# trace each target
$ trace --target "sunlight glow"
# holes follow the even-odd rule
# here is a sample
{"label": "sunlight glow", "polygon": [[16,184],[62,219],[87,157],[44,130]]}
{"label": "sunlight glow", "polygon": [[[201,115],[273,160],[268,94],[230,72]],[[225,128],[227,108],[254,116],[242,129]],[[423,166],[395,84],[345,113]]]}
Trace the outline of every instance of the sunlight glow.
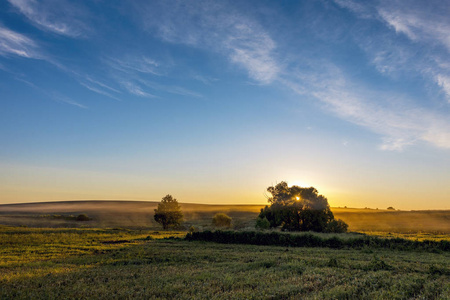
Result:
{"label": "sunlight glow", "polygon": [[304,181],[296,180],[288,180],[288,182],[289,186],[298,185],[296,186],[305,187],[310,187],[311,185]]}

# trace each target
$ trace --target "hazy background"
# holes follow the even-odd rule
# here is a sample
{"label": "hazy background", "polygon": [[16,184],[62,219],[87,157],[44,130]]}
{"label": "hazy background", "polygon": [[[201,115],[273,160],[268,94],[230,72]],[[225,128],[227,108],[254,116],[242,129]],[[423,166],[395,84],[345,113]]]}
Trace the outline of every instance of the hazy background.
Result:
{"label": "hazy background", "polygon": [[[0,224],[4,225],[32,227],[63,227],[124,228],[161,230],[161,225],[154,220],[154,210],[160,202],[136,201],[70,201],[58,202],[53,202],[0,205]],[[336,219],[341,219],[349,225],[349,231],[419,234],[423,236],[440,234],[444,235],[450,233],[450,214],[448,210],[420,211],[408,211],[343,208],[331,208]],[[201,230],[216,229],[212,222],[213,216],[217,213],[225,213],[232,218],[232,225],[233,229],[253,230],[262,205],[213,205],[181,203],[181,208],[184,220],[181,228],[187,229],[192,225]],[[87,214],[89,221],[78,221],[74,219],[80,214]]]}
{"label": "hazy background", "polygon": [[243,2],[185,1],[46,1],[8,0],[0,4],[0,203],[94,199],[139,200],[158,201],[169,192],[182,203],[265,204],[264,191],[268,186],[284,180],[292,184],[315,187],[328,198],[331,206],[413,209],[450,209],[450,41],[450,4],[445,1],[408,1],[407,8],[403,1],[374,1],[368,4],[350,1],[247,1]]}

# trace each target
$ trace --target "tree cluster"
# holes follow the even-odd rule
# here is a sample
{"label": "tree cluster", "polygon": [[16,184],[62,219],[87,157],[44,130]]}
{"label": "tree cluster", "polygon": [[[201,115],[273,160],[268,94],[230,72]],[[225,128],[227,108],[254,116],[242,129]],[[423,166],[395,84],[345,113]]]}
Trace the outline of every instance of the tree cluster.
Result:
{"label": "tree cluster", "polygon": [[266,223],[263,219],[267,219],[271,228],[281,226],[282,230],[297,231],[335,232],[346,232],[348,225],[344,222],[340,220],[334,220],[334,216],[330,209],[327,198],[318,194],[318,191],[313,187],[305,188],[294,185],[289,187],[287,183],[283,181],[274,186],[270,186],[267,190],[271,195],[267,201],[272,204],[262,209],[259,215],[260,222],[256,222],[260,224]]}

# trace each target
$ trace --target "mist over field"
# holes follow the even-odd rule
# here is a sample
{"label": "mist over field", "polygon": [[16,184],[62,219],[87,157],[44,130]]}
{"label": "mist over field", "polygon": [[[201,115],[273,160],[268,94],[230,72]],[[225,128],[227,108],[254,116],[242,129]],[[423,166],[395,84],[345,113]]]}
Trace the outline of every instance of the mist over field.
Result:
{"label": "mist over field", "polygon": [[[136,228],[160,228],[153,218],[154,210],[159,202],[133,201],[66,201],[62,202],[32,203],[0,205],[0,224],[11,225],[23,225],[35,227],[113,227]],[[371,231],[394,232],[421,232],[450,233],[450,210],[414,211],[402,211],[347,208],[331,208],[335,217],[349,224],[349,231]],[[240,228],[254,228],[255,220],[264,205],[212,205],[185,203],[180,203],[184,217],[186,228],[190,225],[211,226],[212,217],[217,213],[225,213],[233,218],[234,225]],[[93,220],[86,222],[69,221],[51,217],[61,215],[66,216],[79,214],[86,214]]]}

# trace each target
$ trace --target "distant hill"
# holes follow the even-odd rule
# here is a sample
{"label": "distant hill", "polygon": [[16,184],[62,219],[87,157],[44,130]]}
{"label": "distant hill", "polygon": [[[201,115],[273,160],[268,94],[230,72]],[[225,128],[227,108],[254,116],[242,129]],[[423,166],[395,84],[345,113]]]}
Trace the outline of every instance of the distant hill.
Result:
{"label": "distant hill", "polygon": [[[93,200],[91,201],[71,201],[9,204],[0,205],[0,224],[6,225],[38,227],[94,227],[111,228],[115,227],[134,228],[147,228],[160,229],[160,227],[153,219],[154,210],[159,202],[139,201],[113,201]],[[335,217],[343,220],[349,224],[349,230],[354,231],[416,232],[435,232],[450,233],[450,210],[420,211],[406,211],[342,208],[332,208]],[[253,227],[256,218],[260,210],[265,205],[215,205],[184,203],[180,203],[184,216],[186,227],[194,225],[206,228],[210,227],[212,218],[216,213],[222,212],[227,214],[233,218],[233,222],[238,228]],[[80,222],[66,217],[80,214],[86,214],[93,220],[85,222]]]}

